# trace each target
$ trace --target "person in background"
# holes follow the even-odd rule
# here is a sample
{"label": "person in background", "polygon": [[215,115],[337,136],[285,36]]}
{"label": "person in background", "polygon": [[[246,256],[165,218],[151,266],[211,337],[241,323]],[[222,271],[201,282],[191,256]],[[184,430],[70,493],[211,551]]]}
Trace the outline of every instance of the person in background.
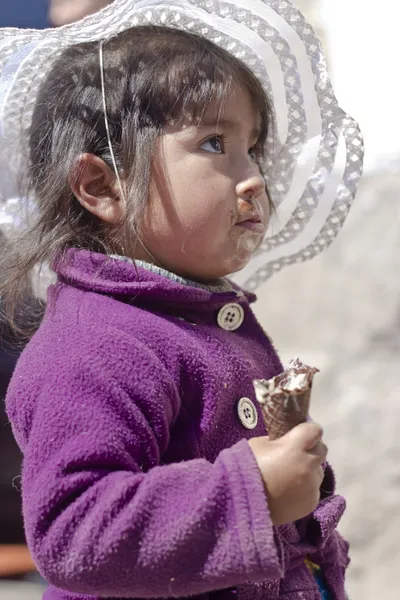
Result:
{"label": "person in background", "polygon": [[[0,455],[1,459],[0,476],[0,597],[4,600],[34,600],[41,597],[43,587],[26,544],[23,524],[20,487],[22,455],[15,441],[5,409],[5,396],[16,362],[22,350],[22,345],[16,343],[11,329],[2,317],[2,305],[0,300]],[[32,311],[36,311],[39,305],[30,291],[26,294],[20,318],[20,325],[26,320],[23,314],[28,314]],[[0,231],[0,249],[4,247],[5,235]]]}
{"label": "person in background", "polygon": [[92,14],[100,10],[112,2],[112,0],[50,0],[48,18],[52,25],[57,27],[77,21],[88,15]]}
{"label": "person in background", "polygon": [[21,514],[21,496],[18,483],[21,470],[22,456],[14,439],[11,428],[6,414],[4,401],[9,381],[17,359],[20,352],[11,346],[8,328],[3,321],[0,321],[0,432],[0,456],[2,457],[0,473],[0,577],[11,577],[18,576],[35,569],[34,565],[25,544],[25,539]]}

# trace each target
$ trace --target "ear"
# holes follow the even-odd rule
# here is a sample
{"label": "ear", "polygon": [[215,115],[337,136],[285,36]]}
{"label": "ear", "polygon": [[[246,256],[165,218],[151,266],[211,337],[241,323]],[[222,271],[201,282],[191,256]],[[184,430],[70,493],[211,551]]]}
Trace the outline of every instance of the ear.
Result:
{"label": "ear", "polygon": [[118,223],[123,217],[125,212],[125,208],[118,182],[114,173],[106,163],[100,158],[92,154],[86,153],[80,156],[73,171],[69,176],[69,184],[74,195],[83,207],[98,218],[113,225]]}

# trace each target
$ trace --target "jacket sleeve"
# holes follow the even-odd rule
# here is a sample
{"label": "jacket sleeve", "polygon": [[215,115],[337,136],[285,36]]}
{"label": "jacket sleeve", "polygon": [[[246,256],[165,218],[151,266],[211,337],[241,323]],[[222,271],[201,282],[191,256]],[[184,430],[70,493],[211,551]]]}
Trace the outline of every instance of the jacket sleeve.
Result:
{"label": "jacket sleeve", "polygon": [[96,352],[84,347],[66,353],[62,363],[55,361],[35,397],[35,405],[25,434],[21,430],[26,417],[19,402],[12,402],[19,395],[26,357],[22,358],[11,388],[10,416],[20,439],[25,436],[23,482],[24,515],[28,542],[35,561],[41,573],[53,585],[75,592],[111,597],[148,597],[185,596],[281,576],[283,571],[280,547],[274,533],[259,471],[248,443],[244,440],[221,452],[214,464],[200,458],[164,466],[161,459],[168,445],[170,432],[180,408],[179,394],[163,363],[144,345],[125,341],[126,348],[109,347],[106,337],[96,343]]}
{"label": "jacket sleeve", "polygon": [[339,565],[344,571],[349,563],[349,543],[341,536],[337,530],[338,523],[345,509],[345,501],[343,497],[339,495],[334,495],[323,500],[308,520],[306,537],[307,541],[313,545],[315,549],[314,553],[312,554],[314,561],[322,567],[334,564]]}
{"label": "jacket sleeve", "polygon": [[349,544],[341,535],[337,530],[334,530],[323,542],[320,548],[310,555],[310,559],[317,564],[321,566],[327,584],[334,593],[334,597],[340,600],[347,598],[345,590],[345,578],[346,570],[350,562],[349,555]]}
{"label": "jacket sleeve", "polygon": [[349,544],[336,529],[345,510],[346,504],[342,496],[335,494],[336,483],[333,471],[330,465],[325,463],[325,476],[321,488],[321,500],[319,505],[313,513],[299,522],[298,527],[301,540],[310,545],[309,558],[321,567],[326,580],[338,599],[345,599],[345,572],[350,561],[349,556]]}

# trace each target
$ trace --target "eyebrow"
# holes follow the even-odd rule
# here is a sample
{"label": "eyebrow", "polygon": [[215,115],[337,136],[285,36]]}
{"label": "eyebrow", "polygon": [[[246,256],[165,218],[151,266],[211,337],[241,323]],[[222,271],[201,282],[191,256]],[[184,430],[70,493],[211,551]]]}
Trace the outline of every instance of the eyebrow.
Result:
{"label": "eyebrow", "polygon": [[[215,117],[203,117],[199,123],[198,127],[202,128],[221,127],[225,129],[235,130],[240,128],[240,122],[236,120],[226,119],[219,119]],[[259,140],[262,132],[260,128],[253,128],[250,133],[250,138],[253,139]]]}

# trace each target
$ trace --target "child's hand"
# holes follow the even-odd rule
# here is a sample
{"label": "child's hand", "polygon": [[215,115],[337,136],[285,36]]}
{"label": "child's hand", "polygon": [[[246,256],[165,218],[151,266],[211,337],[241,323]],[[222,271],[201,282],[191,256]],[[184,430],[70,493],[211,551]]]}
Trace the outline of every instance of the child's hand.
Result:
{"label": "child's hand", "polygon": [[321,465],[325,461],[327,454],[327,448],[321,440],[323,433],[321,427],[313,423],[302,423],[278,440],[271,441],[266,437],[258,437],[249,440],[249,444],[254,454],[262,475],[266,492],[271,518],[274,525],[279,525],[297,520],[304,517],[314,511],[320,500],[320,486],[323,480],[323,470]]}

